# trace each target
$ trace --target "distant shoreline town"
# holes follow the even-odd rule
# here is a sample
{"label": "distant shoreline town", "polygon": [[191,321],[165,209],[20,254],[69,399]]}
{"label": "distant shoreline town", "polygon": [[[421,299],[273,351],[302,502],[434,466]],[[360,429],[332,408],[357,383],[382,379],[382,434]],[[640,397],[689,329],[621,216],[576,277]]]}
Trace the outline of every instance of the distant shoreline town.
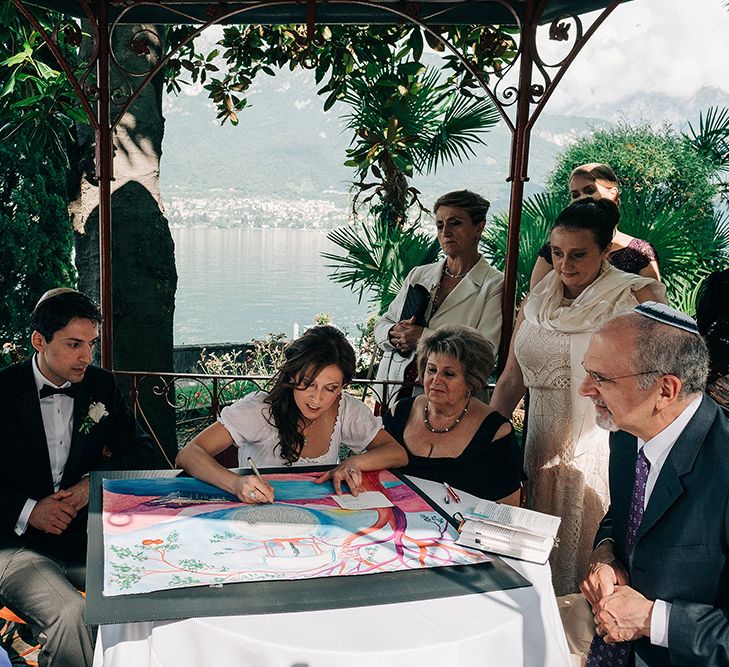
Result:
{"label": "distant shoreline town", "polygon": [[214,198],[174,195],[166,198],[166,214],[170,226],[175,228],[206,227],[232,228],[311,229],[329,230],[347,224],[351,218],[351,211],[345,204],[346,198],[340,195],[343,204],[324,199],[268,199],[234,196],[229,193]]}

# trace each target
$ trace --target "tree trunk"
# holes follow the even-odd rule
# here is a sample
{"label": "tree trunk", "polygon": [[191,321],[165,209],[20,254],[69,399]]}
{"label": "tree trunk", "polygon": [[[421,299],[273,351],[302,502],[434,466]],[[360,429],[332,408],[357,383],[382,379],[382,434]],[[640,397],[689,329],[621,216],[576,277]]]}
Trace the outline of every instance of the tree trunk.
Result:
{"label": "tree trunk", "polygon": [[380,163],[380,167],[385,176],[383,180],[384,190],[384,195],[381,199],[384,206],[384,211],[389,227],[402,226],[408,221],[408,182],[407,178],[387,155]]}
{"label": "tree trunk", "polygon": [[[161,200],[159,179],[161,148],[164,129],[162,110],[162,77],[158,76],[142,92],[120,122],[114,135],[114,180],[112,184],[112,240],[113,370],[173,371],[173,328],[174,302],[177,280],[173,243]],[[79,193],[71,207],[76,243],[76,263],[79,276],[79,289],[99,300],[99,191],[94,176],[94,136],[89,126],[78,127],[80,151]],[[145,71],[157,61],[162,51],[160,30],[156,25],[119,26],[113,35],[113,52],[124,69],[134,72]],[[153,431],[172,461],[177,450],[173,409],[152,392],[152,381],[143,381],[139,388],[139,398],[144,414],[138,414],[141,423]],[[115,87],[124,90],[129,81],[112,66],[111,77],[112,100]],[[129,47],[133,38],[143,38],[149,47],[149,53],[138,55]],[[112,120],[120,110],[112,103],[111,108]],[[137,86],[139,79],[130,76],[131,85]]]}

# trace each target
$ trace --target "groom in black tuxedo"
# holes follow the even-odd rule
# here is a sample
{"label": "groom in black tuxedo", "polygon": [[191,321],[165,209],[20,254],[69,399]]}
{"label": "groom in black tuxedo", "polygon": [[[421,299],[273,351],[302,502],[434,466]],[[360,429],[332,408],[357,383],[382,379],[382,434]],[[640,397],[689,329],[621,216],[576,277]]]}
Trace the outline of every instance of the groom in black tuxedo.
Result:
{"label": "groom in black tuxedo", "polygon": [[112,373],[90,365],[101,319],[99,309],[86,295],[63,287],[44,294],[31,316],[31,342],[36,354],[31,359],[0,371],[0,566],[0,600],[28,621],[42,645],[39,665],[83,666],[92,663],[93,642],[83,619],[84,600],[77,590],[85,588],[86,529],[90,471],[102,469],[145,469],[153,466],[152,442],[126,407]]}

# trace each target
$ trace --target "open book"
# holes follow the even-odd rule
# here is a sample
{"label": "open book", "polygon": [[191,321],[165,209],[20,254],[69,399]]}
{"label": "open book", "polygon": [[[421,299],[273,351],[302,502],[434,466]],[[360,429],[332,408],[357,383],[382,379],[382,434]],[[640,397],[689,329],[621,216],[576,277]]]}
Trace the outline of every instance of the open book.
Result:
{"label": "open book", "polygon": [[500,504],[487,500],[481,500],[472,513],[464,513],[457,544],[523,560],[545,564],[557,540],[556,536],[561,518],[509,505]]}

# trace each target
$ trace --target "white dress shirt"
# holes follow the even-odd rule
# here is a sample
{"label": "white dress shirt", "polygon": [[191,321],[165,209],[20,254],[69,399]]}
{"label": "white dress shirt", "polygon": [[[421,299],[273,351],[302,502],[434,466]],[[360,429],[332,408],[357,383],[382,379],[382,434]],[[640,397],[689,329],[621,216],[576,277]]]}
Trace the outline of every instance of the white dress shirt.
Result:
{"label": "white dress shirt", "polygon": [[[40,399],[40,407],[49,455],[54,488],[54,492],[59,490],[62,477],[70,451],[73,425],[73,415],[74,399],[64,394],[56,394]],[[38,500],[28,498],[19,516],[14,531],[21,536],[26,530],[29,517]],[[39,393],[44,384],[59,388],[69,387],[71,383],[67,381],[61,385],[56,385],[43,376],[38,366],[37,355],[34,355],[32,365],[35,383]]]}
{"label": "white dress shirt", "polygon": [[[673,446],[685,428],[700,406],[703,396],[699,395],[691,402],[675,420],[659,433],[648,441],[637,438],[638,452],[642,447],[646,457],[650,464],[644,499],[644,509],[646,508],[662,468]],[[656,599],[651,618],[650,643],[664,647],[668,647],[668,625],[671,607],[671,603],[658,599]]]}

